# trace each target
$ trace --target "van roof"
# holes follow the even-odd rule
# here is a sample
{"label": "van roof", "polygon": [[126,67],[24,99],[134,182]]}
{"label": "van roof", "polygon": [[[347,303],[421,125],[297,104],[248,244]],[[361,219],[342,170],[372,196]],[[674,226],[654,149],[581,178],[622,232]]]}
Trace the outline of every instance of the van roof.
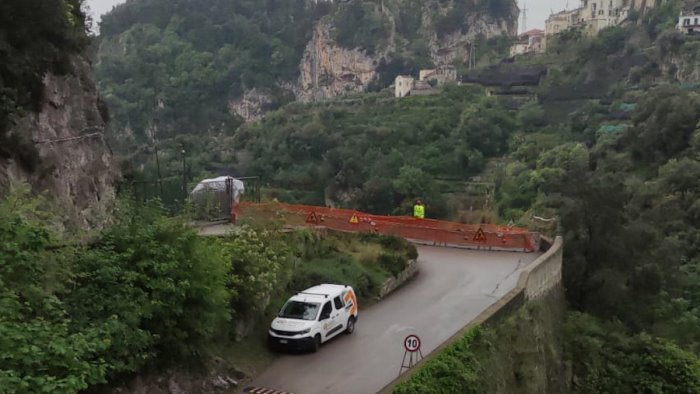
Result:
{"label": "van roof", "polygon": [[351,287],[346,285],[327,284],[316,285],[296,294],[291,299],[299,301],[316,302],[321,302],[327,299],[329,299],[339,294],[346,289],[351,289]]}

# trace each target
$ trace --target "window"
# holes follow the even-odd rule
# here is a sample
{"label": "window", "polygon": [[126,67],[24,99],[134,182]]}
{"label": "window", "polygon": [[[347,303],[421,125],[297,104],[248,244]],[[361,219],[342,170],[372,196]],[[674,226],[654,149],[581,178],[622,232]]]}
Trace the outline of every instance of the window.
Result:
{"label": "window", "polygon": [[333,301],[335,306],[335,309],[338,310],[342,309],[344,305],[344,304],[340,296],[336,296]]}
{"label": "window", "polygon": [[698,18],[695,18],[694,20],[694,24],[697,25],[698,25]]}
{"label": "window", "polygon": [[285,318],[305,320],[315,320],[320,304],[316,303],[308,303],[296,301],[288,301],[284,306],[280,312],[279,317]]}
{"label": "window", "polygon": [[321,312],[320,317],[321,318],[326,318],[330,317],[332,310],[331,302],[330,301],[325,303]]}

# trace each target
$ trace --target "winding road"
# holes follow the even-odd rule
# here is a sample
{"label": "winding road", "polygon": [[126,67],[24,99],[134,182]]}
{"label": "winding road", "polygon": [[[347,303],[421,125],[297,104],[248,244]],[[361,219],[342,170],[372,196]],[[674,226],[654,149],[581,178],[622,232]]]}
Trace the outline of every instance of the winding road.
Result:
{"label": "winding road", "polygon": [[380,390],[398,375],[404,353],[403,340],[407,334],[418,334],[422,340],[422,351],[425,356],[458,331],[499,298],[515,287],[521,270],[538,257],[537,253],[490,252],[419,246],[419,273],[416,278],[379,303],[365,310],[361,310],[355,332],[351,336],[341,335],[327,343],[316,354],[296,354],[284,355],[253,381],[250,386],[273,390],[260,392],[287,392],[297,394],[372,394]]}

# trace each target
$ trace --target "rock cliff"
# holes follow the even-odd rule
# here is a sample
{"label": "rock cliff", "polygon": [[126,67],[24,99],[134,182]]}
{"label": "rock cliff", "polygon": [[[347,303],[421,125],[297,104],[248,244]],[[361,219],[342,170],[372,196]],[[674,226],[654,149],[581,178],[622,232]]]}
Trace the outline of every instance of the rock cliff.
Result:
{"label": "rock cliff", "polygon": [[301,101],[316,101],[320,99],[339,96],[349,93],[364,92],[367,88],[378,76],[377,69],[378,61],[367,55],[364,51],[357,49],[348,49],[340,47],[331,37],[331,26],[325,22],[321,22],[314,29],[313,37],[307,46],[300,64],[299,86],[296,90],[296,98]]}
{"label": "rock cliff", "polygon": [[382,87],[380,81],[380,67],[398,59],[412,61],[418,57],[429,60],[423,64],[426,68],[468,63],[475,42],[503,35],[512,36],[517,33],[518,9],[514,1],[502,18],[490,15],[484,10],[469,10],[455,14],[459,17],[450,21],[456,27],[452,29],[439,28],[446,18],[455,13],[456,2],[448,2],[443,5],[439,2],[421,2],[417,11],[419,19],[415,23],[415,31],[406,33],[406,27],[402,28],[400,21],[406,19],[406,8],[411,1],[401,0],[389,0],[372,10],[363,10],[367,14],[375,12],[375,25],[382,25],[386,32],[370,40],[371,48],[364,48],[355,35],[355,47],[340,44],[338,38],[343,33],[339,31],[343,23],[342,6],[337,13],[321,20],[314,26],[312,38],[306,47],[300,65],[300,78],[293,92],[299,101],[315,101],[347,94],[365,92],[374,86]]}
{"label": "rock cliff", "polygon": [[55,212],[62,212],[63,225],[75,228],[98,228],[107,221],[107,211],[114,198],[117,172],[113,165],[111,152],[104,139],[103,132],[105,121],[92,75],[91,65],[85,58],[73,58],[72,63],[72,72],[62,76],[49,73],[44,76],[44,99],[38,112],[28,114],[21,118],[10,131],[8,135],[20,135],[25,144],[34,152],[36,165],[33,169],[16,159],[0,157],[0,194],[5,193],[14,184],[25,182],[30,184],[34,192],[42,193],[59,208]]}

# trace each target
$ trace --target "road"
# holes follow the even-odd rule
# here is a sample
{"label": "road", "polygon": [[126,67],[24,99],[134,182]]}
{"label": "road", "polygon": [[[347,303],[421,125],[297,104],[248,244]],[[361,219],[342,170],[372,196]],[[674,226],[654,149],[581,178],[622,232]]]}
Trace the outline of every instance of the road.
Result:
{"label": "road", "polygon": [[355,332],[351,336],[341,335],[323,345],[318,353],[283,355],[249,385],[299,394],[374,394],[397,376],[404,353],[403,338],[410,333],[421,336],[423,354],[427,354],[459,330],[500,297],[515,287],[520,271],[540,255],[535,253],[489,252],[419,246],[420,271],[417,277],[378,304],[360,312]]}

